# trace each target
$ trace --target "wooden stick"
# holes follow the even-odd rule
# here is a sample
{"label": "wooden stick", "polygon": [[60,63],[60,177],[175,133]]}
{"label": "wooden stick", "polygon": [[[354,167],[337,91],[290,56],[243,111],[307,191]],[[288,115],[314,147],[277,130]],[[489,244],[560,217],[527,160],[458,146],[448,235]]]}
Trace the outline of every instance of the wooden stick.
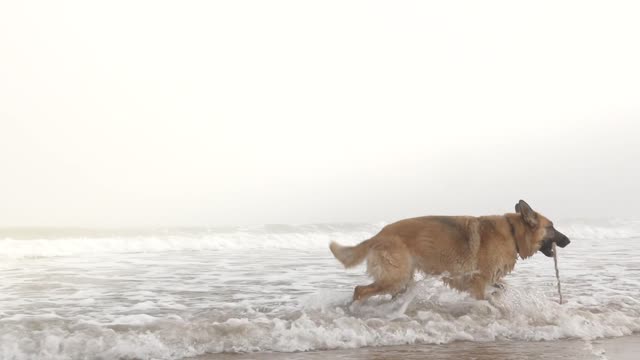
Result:
{"label": "wooden stick", "polygon": [[561,285],[560,281],[558,265],[557,258],[557,252],[556,243],[554,242],[553,241],[552,246],[554,261],[555,271],[557,280],[557,284],[559,297],[559,303],[562,304],[563,302],[561,290]]}

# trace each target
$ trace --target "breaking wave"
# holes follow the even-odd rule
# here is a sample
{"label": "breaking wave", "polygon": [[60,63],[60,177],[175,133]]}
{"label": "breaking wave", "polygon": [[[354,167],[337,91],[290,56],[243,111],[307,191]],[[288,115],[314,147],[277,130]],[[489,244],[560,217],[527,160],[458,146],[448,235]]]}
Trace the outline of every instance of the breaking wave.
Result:
{"label": "breaking wave", "polygon": [[[40,230],[41,235],[27,237],[16,236],[10,232],[0,230],[0,257],[11,258],[68,256],[87,254],[183,251],[262,249],[297,249],[301,250],[325,248],[330,241],[335,240],[345,244],[355,244],[372,236],[383,227],[385,223],[370,224],[304,225],[297,226],[283,225],[273,225],[249,228],[201,229],[172,229],[160,231],[105,231],[94,233],[90,230],[80,231],[50,231]],[[576,222],[555,225],[572,239],[600,240],[607,239],[627,239],[640,237],[640,221],[630,220],[611,220],[594,223]]]}

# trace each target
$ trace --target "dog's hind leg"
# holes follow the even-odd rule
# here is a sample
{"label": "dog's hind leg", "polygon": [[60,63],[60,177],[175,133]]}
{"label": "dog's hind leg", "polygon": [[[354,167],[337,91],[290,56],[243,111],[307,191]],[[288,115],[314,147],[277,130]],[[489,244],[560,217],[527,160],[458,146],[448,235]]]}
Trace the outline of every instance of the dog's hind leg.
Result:
{"label": "dog's hind leg", "polygon": [[383,292],[384,287],[374,282],[374,283],[368,285],[364,285],[356,286],[354,292],[353,301],[363,300],[367,298]]}
{"label": "dog's hind leg", "polygon": [[372,284],[364,286],[357,286],[354,292],[353,301],[362,300],[375,295],[388,294],[394,295],[404,290],[407,286],[413,276],[413,265],[411,257],[405,246],[399,241],[387,241],[372,246],[367,257],[367,271],[375,280]]}
{"label": "dog's hind leg", "polygon": [[364,300],[368,298],[376,295],[391,294],[393,299],[402,294],[406,289],[406,285],[399,285],[396,283],[387,283],[375,282],[368,285],[360,286],[356,286],[353,297],[353,301]]}

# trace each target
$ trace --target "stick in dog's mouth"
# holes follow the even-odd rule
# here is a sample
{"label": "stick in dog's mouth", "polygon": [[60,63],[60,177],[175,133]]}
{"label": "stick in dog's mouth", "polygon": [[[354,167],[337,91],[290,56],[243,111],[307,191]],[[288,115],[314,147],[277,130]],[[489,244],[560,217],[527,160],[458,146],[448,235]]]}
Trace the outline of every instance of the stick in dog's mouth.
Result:
{"label": "stick in dog's mouth", "polygon": [[555,275],[556,273],[558,291],[559,297],[559,303],[562,304],[563,302],[561,290],[561,285],[560,281],[558,265],[557,258],[557,251],[556,244],[554,241],[552,244],[553,259],[554,257]]}

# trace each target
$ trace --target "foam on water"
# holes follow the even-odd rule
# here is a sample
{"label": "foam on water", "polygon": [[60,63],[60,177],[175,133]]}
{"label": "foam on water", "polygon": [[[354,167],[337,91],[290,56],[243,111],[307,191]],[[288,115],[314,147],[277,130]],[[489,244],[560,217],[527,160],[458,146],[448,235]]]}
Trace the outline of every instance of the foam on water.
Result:
{"label": "foam on water", "polygon": [[[71,238],[11,240],[12,249],[0,248],[0,359],[62,359],[91,358],[114,359],[176,359],[208,353],[273,351],[286,352],[408,344],[445,344],[458,341],[589,339],[627,335],[640,330],[640,245],[636,222],[600,224],[580,223],[558,228],[572,238],[571,246],[560,250],[559,258],[565,304],[558,305],[552,259],[539,255],[517,264],[504,290],[494,290],[487,301],[478,301],[446,287],[437,278],[421,278],[404,294],[395,299],[377,296],[359,305],[349,302],[354,285],[368,283],[363,267],[345,271],[326,249],[329,239],[351,244],[373,235],[381,225],[261,228],[175,234]],[[40,250],[20,243],[35,241],[43,242]],[[111,244],[91,247],[82,242]],[[216,239],[226,239],[223,245],[215,244]],[[136,246],[127,243],[136,238]]]}
{"label": "foam on water", "polygon": [[157,317],[143,314],[114,316],[110,322],[87,321],[87,316],[67,318],[52,314],[36,316],[8,317],[0,320],[1,341],[0,352],[3,359],[24,359],[32,357],[52,359],[83,358],[179,358],[207,353],[230,352],[277,351],[284,352],[408,344],[442,344],[457,341],[529,340],[533,341],[575,338],[589,339],[627,335],[640,330],[640,305],[637,300],[626,296],[612,299],[597,310],[584,308],[577,300],[561,305],[543,295],[510,288],[490,301],[476,301],[447,289],[431,281],[426,280],[418,284],[411,295],[397,300],[377,299],[363,305],[348,305],[348,294],[324,292],[303,298],[299,304],[278,307],[266,311],[247,304],[238,304],[237,314],[229,310],[227,317],[214,310],[200,312],[185,318],[172,313]]}

